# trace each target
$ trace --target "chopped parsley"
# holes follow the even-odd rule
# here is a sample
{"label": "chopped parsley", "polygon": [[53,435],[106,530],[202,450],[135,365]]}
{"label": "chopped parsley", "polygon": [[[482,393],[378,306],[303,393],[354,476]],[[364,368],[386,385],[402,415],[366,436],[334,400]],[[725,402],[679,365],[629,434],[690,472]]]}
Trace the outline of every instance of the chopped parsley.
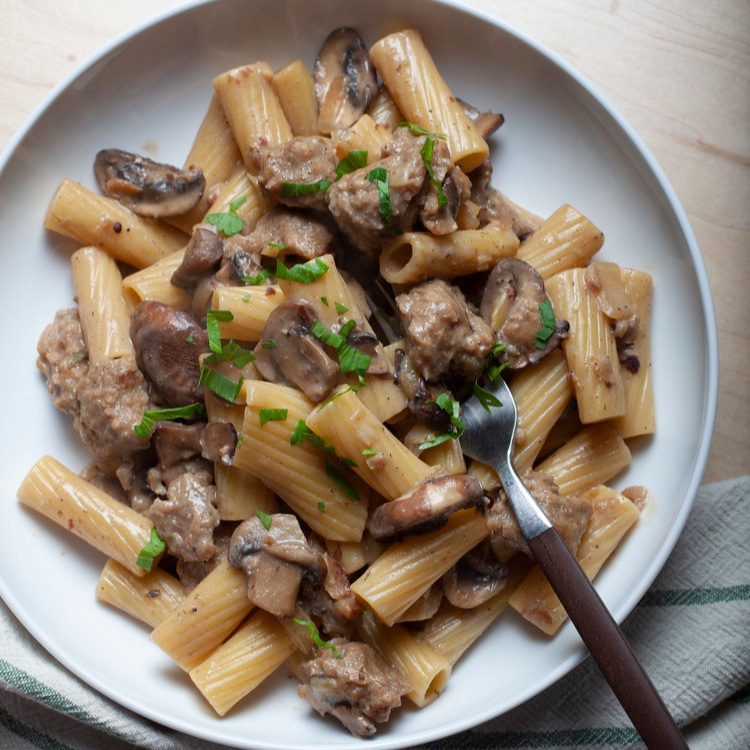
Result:
{"label": "chopped parsley", "polygon": [[260,408],[259,413],[260,427],[270,421],[286,421],[288,414],[288,410],[283,408]]}
{"label": "chopped parsley", "polygon": [[557,325],[551,301],[547,299],[538,306],[541,326],[536,334],[535,341],[535,347],[539,349],[544,349],[548,341],[555,331]]}
{"label": "chopped parsley", "polygon": [[367,166],[368,150],[355,149],[350,151],[347,156],[340,160],[336,168],[336,174],[338,179],[347,174]]}
{"label": "chopped parsley", "polygon": [[502,407],[502,403],[497,396],[481,386],[476,380],[472,386],[473,391],[483,408],[489,413],[492,407],[497,408]]}
{"label": "chopped parsley", "polygon": [[303,626],[307,629],[315,646],[319,648],[325,648],[331,650],[335,658],[340,659],[341,655],[335,645],[329,642],[325,641],[321,638],[315,625],[310,621],[294,617],[293,620],[296,624]]}
{"label": "chopped parsley", "polygon": [[244,223],[242,219],[237,216],[237,210],[248,198],[244,195],[238,198],[230,204],[228,212],[224,212],[209,214],[205,217],[207,222],[213,225],[226,236],[231,236],[240,232],[244,227]]}
{"label": "chopped parsley", "polygon": [[251,276],[245,276],[241,277],[242,283],[246,285],[259,285],[263,283],[271,274],[270,269],[264,268],[259,272]]}
{"label": "chopped parsley", "polygon": [[341,315],[346,314],[344,313],[348,312],[349,308],[342,304],[337,301],[334,304],[337,312]]}
{"label": "chopped parsley", "polygon": [[274,339],[270,338],[272,339],[268,339],[264,340],[261,344],[261,347],[267,349],[272,349],[277,348],[277,343]]}
{"label": "chopped parsley", "polygon": [[330,346],[336,351],[340,368],[343,373],[355,372],[362,381],[364,372],[369,368],[371,361],[371,356],[361,352],[348,343],[348,337],[357,322],[351,319],[345,322],[338,333],[329,329],[317,319],[311,327],[311,333],[326,345]]}
{"label": "chopped parsley", "polygon": [[209,364],[215,364],[225,361],[229,361],[237,367],[241,369],[251,362],[255,360],[255,355],[250,351],[244,348],[233,340],[231,340],[219,348],[219,351],[215,351],[210,354],[204,359],[204,363]]}
{"label": "chopped parsley", "polygon": [[381,215],[387,227],[393,230],[397,230],[394,223],[390,194],[389,175],[387,169],[380,167],[375,167],[367,173],[367,180],[376,184],[378,192]]}
{"label": "chopped parsley", "polygon": [[189,419],[205,412],[205,406],[201,403],[194,403],[180,407],[176,407],[145,411],[140,423],[134,426],[134,431],[137,437],[142,438],[148,437],[156,421],[161,420]]}
{"label": "chopped parsley", "polygon": [[155,561],[165,550],[166,546],[164,542],[160,537],[155,527],[152,527],[149,540],[142,548],[137,558],[136,563],[138,567],[150,572]]}
{"label": "chopped parsley", "polygon": [[300,419],[297,423],[290,438],[290,445],[297,445],[306,441],[311,443],[315,447],[325,453],[334,454],[334,449],[331,443],[327,440],[319,436],[312,431],[304,420]]}
{"label": "chopped parsley", "polygon": [[367,448],[362,450],[362,452],[361,452],[363,456],[370,456],[377,455],[377,450],[373,448]]}
{"label": "chopped parsley", "polygon": [[272,516],[259,509],[256,509],[256,515],[266,530],[270,530],[272,522]]}
{"label": "chopped parsley", "polygon": [[448,200],[441,184],[434,175],[431,163],[435,142],[432,138],[427,138],[420,152],[427,172],[430,179],[437,190],[438,196],[438,206],[439,210],[443,210],[448,204]]}
{"label": "chopped parsley", "polygon": [[423,450],[435,447],[448,440],[460,438],[467,426],[460,419],[460,403],[452,398],[448,393],[443,392],[437,396],[434,402],[436,405],[450,416],[450,426],[447,431],[434,435],[420,445],[418,449]]}
{"label": "chopped parsley", "polygon": [[286,182],[282,183],[281,193],[283,197],[297,197],[304,196],[320,192],[324,194],[331,185],[331,180],[322,177],[321,179],[311,183],[300,183]]}
{"label": "chopped parsley", "polygon": [[206,327],[208,338],[209,347],[212,352],[219,353],[222,348],[221,341],[220,322],[231,322],[234,318],[233,314],[227,310],[212,310],[207,310],[206,317]]}
{"label": "chopped parsley", "polygon": [[200,376],[199,383],[220,397],[230,402],[236,401],[244,381],[242,375],[237,382],[221,373],[209,368],[203,367]]}
{"label": "chopped parsley", "polygon": [[447,135],[430,131],[422,127],[415,123],[406,121],[398,122],[398,127],[406,127],[413,132],[420,135],[425,135],[431,138],[436,139],[446,140]]}
{"label": "chopped parsley", "polygon": [[280,279],[305,284],[310,284],[322,277],[328,271],[328,266],[320,257],[313,260],[288,267],[279,259],[277,259],[276,277]]}
{"label": "chopped parsley", "polygon": [[325,462],[325,471],[328,478],[342,490],[347,497],[355,500],[359,500],[359,496],[355,488],[349,482],[330,457],[326,457]]}
{"label": "chopped parsley", "polygon": [[502,372],[507,366],[508,362],[499,362],[499,356],[504,352],[505,348],[504,344],[500,342],[495,342],[490,353],[485,362],[483,368],[483,372],[491,382],[495,382]]}

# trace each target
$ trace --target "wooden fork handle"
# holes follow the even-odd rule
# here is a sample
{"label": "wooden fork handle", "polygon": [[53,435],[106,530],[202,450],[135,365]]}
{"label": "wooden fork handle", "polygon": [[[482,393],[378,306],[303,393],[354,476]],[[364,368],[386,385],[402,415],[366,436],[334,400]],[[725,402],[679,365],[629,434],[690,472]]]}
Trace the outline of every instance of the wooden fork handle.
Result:
{"label": "wooden fork handle", "polygon": [[587,577],[554,528],[550,528],[527,542],[529,546],[585,644],[626,712],[648,748],[663,750],[679,749],[684,750],[688,747],[675,722],[616,622]]}

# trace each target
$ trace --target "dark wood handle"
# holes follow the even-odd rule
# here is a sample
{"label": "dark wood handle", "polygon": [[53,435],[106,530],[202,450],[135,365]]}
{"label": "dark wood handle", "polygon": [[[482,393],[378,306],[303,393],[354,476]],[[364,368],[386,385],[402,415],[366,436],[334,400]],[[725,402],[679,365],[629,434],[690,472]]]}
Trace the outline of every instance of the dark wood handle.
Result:
{"label": "dark wood handle", "polygon": [[550,528],[528,542],[535,557],[595,661],[648,748],[656,750],[687,749],[687,745],[675,722],[616,622],[583,571],[554,528]]}

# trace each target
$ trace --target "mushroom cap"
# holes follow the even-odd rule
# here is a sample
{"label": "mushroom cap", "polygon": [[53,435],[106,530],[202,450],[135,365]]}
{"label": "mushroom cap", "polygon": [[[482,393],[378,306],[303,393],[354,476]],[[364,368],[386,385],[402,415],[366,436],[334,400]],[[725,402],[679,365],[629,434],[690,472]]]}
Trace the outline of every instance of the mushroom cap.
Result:
{"label": "mushroom cap", "polygon": [[224,244],[222,238],[214,231],[203,226],[196,227],[186,248],[182,261],[172,275],[170,280],[173,285],[192,293],[200,282],[217,271],[224,255]]}
{"label": "mushroom cap", "polygon": [[560,341],[567,336],[569,325],[567,321],[557,320],[555,330],[541,347],[537,343],[537,334],[541,328],[540,305],[549,301],[543,278],[531,265],[519,258],[501,258],[493,268],[488,278],[480,304],[480,314],[494,332],[494,338],[506,347],[500,359],[507,362],[510,369],[519,369],[540,361],[559,345]]}
{"label": "mushroom cap", "polygon": [[334,130],[348,128],[366,111],[378,91],[377,77],[366,46],[355,29],[343,27],[335,30],[327,37],[316,59],[313,70],[314,87],[319,109],[318,127],[321,132],[328,134]]}
{"label": "mushroom cap", "polygon": [[307,572],[314,577],[323,576],[325,568],[321,557],[308,543],[295,515],[279,513],[272,515],[268,528],[257,516],[252,516],[240,524],[233,533],[229,545],[228,559],[231,565],[247,574],[247,589],[248,599],[257,606],[279,617],[293,616],[303,575]]}
{"label": "mushroom cap", "polygon": [[[282,303],[273,310],[266,321],[261,340],[254,350],[256,367],[264,378],[275,383],[294,386],[302,390],[308,398],[317,402],[324,399],[341,378],[340,366],[326,353],[324,344],[311,333],[311,328],[317,317],[313,306],[305,300],[293,299]],[[273,346],[268,346],[268,342],[273,342]]]}
{"label": "mushroom cap", "polygon": [[201,169],[182,169],[168,164],[160,163],[134,153],[118,149],[103,149],[96,154],[94,165],[94,173],[101,190],[108,196],[117,200],[138,214],[153,218],[180,215],[189,211],[197,205],[205,189],[205,179]]}
{"label": "mushroom cap", "polygon": [[130,331],[138,365],[148,380],[168,406],[183,406],[203,400],[203,390],[200,384],[200,355],[209,351],[207,334],[189,314],[157,301],[148,300],[140,303],[133,312]]}
{"label": "mushroom cap", "polygon": [[508,575],[508,567],[495,557],[491,545],[486,543],[480,545],[465,555],[442,577],[441,582],[444,596],[454,606],[464,609],[470,609],[481,605],[504,588]]}
{"label": "mushroom cap", "polygon": [[465,475],[446,475],[429,478],[412,490],[399,498],[381,505],[373,512],[368,522],[368,530],[376,540],[391,540],[410,534],[425,533],[441,526],[445,523],[449,515],[458,510],[473,507],[483,508],[485,504],[482,485],[475,476]]}

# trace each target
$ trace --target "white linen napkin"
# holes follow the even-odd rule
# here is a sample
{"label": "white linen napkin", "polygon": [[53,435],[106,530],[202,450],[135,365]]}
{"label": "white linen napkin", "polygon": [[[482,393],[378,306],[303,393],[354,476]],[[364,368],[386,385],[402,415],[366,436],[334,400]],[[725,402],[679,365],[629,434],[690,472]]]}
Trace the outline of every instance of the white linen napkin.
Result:
{"label": "white linen napkin", "polygon": [[[747,750],[750,746],[750,476],[701,487],[685,530],[662,572],[623,626],[626,635],[685,734],[692,750]],[[90,689],[47,654],[25,630],[4,604],[0,601],[0,749],[27,750],[46,748],[53,750],[129,750],[219,750],[215,744],[183,735],[137,716]],[[587,659],[562,680],[515,710],[474,729],[424,746],[420,750],[473,750],[543,748],[550,750],[636,748],[643,745],[591,659]]]}

